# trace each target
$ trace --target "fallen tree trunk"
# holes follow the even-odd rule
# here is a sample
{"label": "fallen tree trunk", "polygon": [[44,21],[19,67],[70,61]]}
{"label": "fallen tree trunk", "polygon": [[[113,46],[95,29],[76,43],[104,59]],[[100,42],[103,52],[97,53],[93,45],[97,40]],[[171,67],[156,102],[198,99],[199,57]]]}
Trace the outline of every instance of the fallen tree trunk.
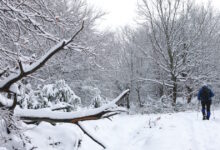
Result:
{"label": "fallen tree trunk", "polygon": [[119,104],[121,100],[128,97],[129,93],[129,90],[126,90],[123,92],[116,98],[108,104],[103,106],[99,108],[78,112],[63,112],[49,111],[44,109],[36,110],[19,110],[17,113],[15,110],[15,115],[21,119],[25,121],[38,122],[44,121],[48,122],[52,124],[57,123],[73,123],[77,125],[82,131],[96,143],[102,147],[104,149],[106,149],[106,146],[89,133],[81,124],[80,122],[83,121],[92,120],[96,120],[104,118],[108,118],[112,116],[116,115],[125,110],[121,109],[119,109],[117,105]]}
{"label": "fallen tree trunk", "polygon": [[124,98],[129,95],[129,90],[127,90],[123,92],[116,98],[108,104],[103,106],[99,108],[81,111],[75,112],[58,112],[45,109],[31,110],[23,110],[15,111],[15,115],[21,119],[21,120],[28,121],[33,121],[38,122],[45,121],[51,123],[60,123],[58,122],[65,123],[76,123],[80,121],[93,120],[97,120],[103,118],[107,118],[111,116],[115,115],[123,111],[125,111],[124,110],[117,107],[117,104]]}

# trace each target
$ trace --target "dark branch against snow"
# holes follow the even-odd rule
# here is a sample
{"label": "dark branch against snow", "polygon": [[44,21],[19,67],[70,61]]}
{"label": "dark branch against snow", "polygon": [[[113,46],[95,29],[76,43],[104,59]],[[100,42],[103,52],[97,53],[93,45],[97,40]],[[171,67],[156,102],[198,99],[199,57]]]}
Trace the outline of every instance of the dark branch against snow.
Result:
{"label": "dark branch against snow", "polygon": [[58,43],[53,47],[43,56],[38,60],[37,61],[30,65],[23,65],[21,61],[18,62],[19,66],[19,70],[17,70],[17,71],[1,81],[0,82],[0,92],[10,92],[14,93],[10,90],[11,85],[15,83],[25,77],[31,74],[39,69],[55,54],[73,41],[79,33],[83,30],[84,26],[84,22],[83,21],[81,28],[68,40],[63,40]]}
{"label": "dark branch against snow", "polygon": [[102,142],[101,144],[100,140],[98,140],[94,137],[96,136],[92,134],[87,130],[86,130],[85,126],[80,122],[76,123],[76,125],[88,136],[95,142],[105,149],[106,149],[106,147]]}

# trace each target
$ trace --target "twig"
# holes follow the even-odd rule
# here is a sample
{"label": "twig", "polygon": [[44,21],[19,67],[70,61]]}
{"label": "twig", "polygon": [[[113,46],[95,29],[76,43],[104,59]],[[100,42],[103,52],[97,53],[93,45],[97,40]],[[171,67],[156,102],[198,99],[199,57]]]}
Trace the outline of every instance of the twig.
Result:
{"label": "twig", "polygon": [[106,146],[100,142],[87,132],[86,129],[83,128],[81,124],[80,126],[80,122],[77,122],[76,125],[89,137],[95,142],[99,145],[105,149],[106,149]]}

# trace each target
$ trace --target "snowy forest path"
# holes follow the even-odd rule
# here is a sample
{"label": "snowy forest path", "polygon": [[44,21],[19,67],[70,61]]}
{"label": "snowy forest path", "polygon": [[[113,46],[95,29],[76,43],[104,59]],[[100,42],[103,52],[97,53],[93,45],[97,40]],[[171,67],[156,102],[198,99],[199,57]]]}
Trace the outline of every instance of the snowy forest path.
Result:
{"label": "snowy forest path", "polygon": [[[219,150],[220,146],[219,140],[220,138],[220,111],[216,111],[216,115],[215,119],[211,118],[209,121],[201,119],[201,114],[199,114],[199,118],[197,118],[196,112],[185,112],[170,114],[144,115],[125,115],[115,116],[112,121],[106,120],[101,120],[88,122],[87,125],[94,134],[95,132],[98,137],[104,141],[108,148],[108,150],[144,150],[148,149],[157,150],[165,149],[174,150]],[[80,150],[86,149],[86,144],[85,142]]]}

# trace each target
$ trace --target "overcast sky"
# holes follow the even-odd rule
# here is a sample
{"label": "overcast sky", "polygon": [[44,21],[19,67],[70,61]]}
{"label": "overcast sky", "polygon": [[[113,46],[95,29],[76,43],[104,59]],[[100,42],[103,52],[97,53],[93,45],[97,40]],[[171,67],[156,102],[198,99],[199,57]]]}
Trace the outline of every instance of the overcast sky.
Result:
{"label": "overcast sky", "polygon": [[100,28],[110,28],[114,29],[118,27],[133,23],[133,18],[135,17],[136,13],[136,0],[86,0],[90,3],[97,8],[99,8],[108,13],[100,23]]}
{"label": "overcast sky", "polygon": [[[116,29],[116,28],[121,26],[130,25],[134,24],[133,20],[136,16],[136,6],[137,0],[87,0],[88,2],[98,9],[102,9],[104,11],[108,12],[108,13],[100,23],[99,21],[99,29],[103,30],[104,29]],[[210,0],[213,2],[213,6],[218,9],[220,10],[220,0]],[[202,3],[202,1],[206,2],[209,0],[197,0],[197,3]]]}

